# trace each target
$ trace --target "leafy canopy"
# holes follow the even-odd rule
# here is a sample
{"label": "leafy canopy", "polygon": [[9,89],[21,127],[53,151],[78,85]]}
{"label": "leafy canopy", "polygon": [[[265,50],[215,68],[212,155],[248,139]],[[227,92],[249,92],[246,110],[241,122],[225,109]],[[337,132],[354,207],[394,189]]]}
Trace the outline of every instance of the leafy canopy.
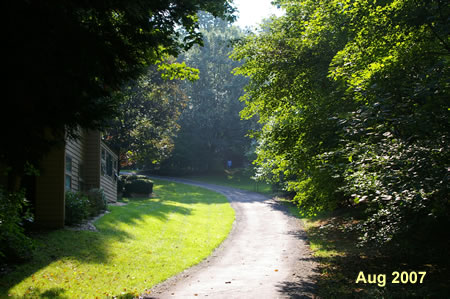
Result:
{"label": "leafy canopy", "polygon": [[446,225],[450,209],[447,197],[449,183],[448,168],[450,159],[448,134],[449,130],[449,35],[448,20],[450,8],[445,1],[386,0],[382,1],[368,0],[298,1],[280,0],[275,2],[286,10],[286,14],[264,25],[261,31],[248,37],[234,50],[233,57],[245,63],[234,72],[251,78],[242,100],[247,104],[241,115],[246,118],[257,115],[263,127],[253,134],[258,142],[256,163],[262,176],[269,180],[281,182],[289,190],[294,192],[296,200],[305,213],[313,213],[325,209],[363,204],[368,208],[368,218],[359,227],[363,242],[385,243],[414,230],[418,238],[432,227],[437,232]]}
{"label": "leafy canopy", "polygon": [[200,9],[219,17],[233,19],[231,1],[225,0],[151,1],[139,0],[121,1],[109,0],[103,1],[53,0],[35,1],[20,0],[8,2],[4,28],[5,62],[3,71],[7,74],[3,106],[0,114],[3,142],[0,148],[0,161],[18,174],[23,172],[23,166],[27,160],[34,165],[55,143],[62,143],[66,131],[74,136],[78,127],[94,129],[103,128],[107,120],[116,113],[119,105],[117,98],[109,96],[129,81],[136,78],[145,71],[147,67],[170,55],[175,55],[197,43],[201,43],[197,14]]}

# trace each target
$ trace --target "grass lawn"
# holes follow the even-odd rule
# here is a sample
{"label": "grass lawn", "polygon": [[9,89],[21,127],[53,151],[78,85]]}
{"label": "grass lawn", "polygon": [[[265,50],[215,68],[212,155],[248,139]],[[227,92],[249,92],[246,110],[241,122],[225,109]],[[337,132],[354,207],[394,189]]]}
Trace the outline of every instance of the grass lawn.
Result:
{"label": "grass lawn", "polygon": [[[322,298],[449,298],[450,292],[450,272],[447,246],[448,240],[442,240],[442,244],[425,244],[428,248],[428,252],[414,248],[387,248],[382,251],[375,248],[360,248],[356,246],[357,236],[344,228],[350,224],[358,220],[361,211],[340,210],[335,212],[308,218],[302,218],[313,253],[319,262],[318,295]],[[409,273],[422,271],[426,272],[422,282],[419,283],[420,275],[415,283],[408,282],[403,284],[400,278],[398,283],[392,283],[396,275],[395,270],[401,275],[405,272],[414,279],[415,275]],[[367,279],[370,273],[377,283],[355,283],[361,270]],[[299,215],[298,208],[285,200],[292,214]],[[383,278],[385,274],[386,283],[383,287]]]}
{"label": "grass lawn", "polygon": [[145,293],[154,285],[205,259],[227,236],[234,220],[234,211],[223,195],[197,187],[159,180],[155,180],[154,197],[147,199],[124,199],[128,204],[124,206],[110,206],[110,213],[99,219],[95,224],[99,232],[60,230],[37,236],[40,245],[31,261],[18,267],[12,272],[0,278],[0,297],[19,298],[104,298],[112,297],[129,298]]}
{"label": "grass lawn", "polygon": [[274,194],[270,185],[264,182],[257,182],[249,177],[251,176],[241,169],[229,169],[231,170],[226,170],[222,173],[203,175],[188,176],[184,178],[218,185],[233,187],[238,189],[256,192],[262,193],[268,195]]}

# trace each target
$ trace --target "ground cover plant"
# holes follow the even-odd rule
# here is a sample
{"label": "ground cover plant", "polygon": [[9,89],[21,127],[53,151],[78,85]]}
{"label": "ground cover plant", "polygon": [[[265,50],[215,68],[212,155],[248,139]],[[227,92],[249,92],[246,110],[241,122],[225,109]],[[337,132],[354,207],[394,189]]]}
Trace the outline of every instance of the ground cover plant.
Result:
{"label": "ground cover plant", "polygon": [[150,198],[124,199],[126,206],[109,206],[110,212],[94,223],[99,232],[60,230],[36,236],[39,245],[31,261],[18,267],[0,278],[0,297],[24,298],[106,298],[116,296],[123,298],[130,298],[145,293],[154,285],[199,262],[224,240],[231,228],[234,218],[234,212],[224,196],[201,188],[170,182],[155,180],[154,195]]}
{"label": "ground cover plant", "polygon": [[[447,298],[450,293],[450,261],[447,256],[450,247],[447,240],[441,240],[426,244],[426,248],[420,244],[415,244],[415,247],[387,247],[383,248],[371,247],[360,247],[356,246],[358,234],[350,229],[365,217],[363,209],[356,210],[342,209],[310,217],[300,216],[299,208],[287,200],[283,200],[292,214],[301,217],[308,236],[309,243],[314,256],[319,264],[319,274],[317,280],[317,288],[319,298]],[[401,283],[392,283],[396,275],[391,274],[396,271],[401,275],[403,271],[409,273],[426,271],[421,284],[419,277],[415,283]],[[361,280],[355,283],[361,270],[367,279],[368,274],[386,275],[384,287],[382,276],[374,283],[365,283]]]}

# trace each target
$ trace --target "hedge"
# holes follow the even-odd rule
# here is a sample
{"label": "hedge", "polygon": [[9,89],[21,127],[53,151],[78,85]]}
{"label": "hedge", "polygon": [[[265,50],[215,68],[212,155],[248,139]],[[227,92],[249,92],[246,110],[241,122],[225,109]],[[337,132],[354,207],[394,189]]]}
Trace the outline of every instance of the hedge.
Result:
{"label": "hedge", "polygon": [[133,193],[138,194],[151,194],[153,189],[153,181],[144,176],[132,176],[128,178],[127,179],[124,184],[124,192],[125,196],[131,196]]}

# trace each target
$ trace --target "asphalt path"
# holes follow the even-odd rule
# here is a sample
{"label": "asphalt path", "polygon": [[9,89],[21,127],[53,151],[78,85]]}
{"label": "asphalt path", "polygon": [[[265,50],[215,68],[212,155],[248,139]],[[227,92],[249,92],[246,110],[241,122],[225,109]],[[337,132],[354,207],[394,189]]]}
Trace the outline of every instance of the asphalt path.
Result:
{"label": "asphalt path", "polygon": [[244,191],[233,188],[173,178],[155,177],[198,186],[223,194],[227,197],[235,211],[236,217],[232,230],[226,240],[214,251],[212,255],[197,265],[177,275],[154,287],[149,298],[197,298],[201,297],[216,298],[314,298],[315,290],[314,283],[317,265],[311,255],[305,233],[302,227],[300,220],[290,215],[285,206],[275,200],[258,193]]}

